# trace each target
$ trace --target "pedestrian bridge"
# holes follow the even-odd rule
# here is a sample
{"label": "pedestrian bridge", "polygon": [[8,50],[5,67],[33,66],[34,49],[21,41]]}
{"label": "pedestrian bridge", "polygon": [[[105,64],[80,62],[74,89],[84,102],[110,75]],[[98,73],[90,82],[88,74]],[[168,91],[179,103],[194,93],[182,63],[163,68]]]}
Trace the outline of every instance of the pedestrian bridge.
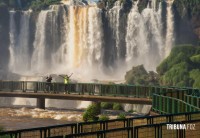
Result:
{"label": "pedestrian bridge", "polygon": [[0,97],[14,97],[33,98],[37,98],[37,107],[40,108],[45,108],[45,100],[46,98],[50,99],[75,100],[89,101],[100,102],[116,102],[121,103],[140,104],[144,104],[151,105],[152,103],[152,91],[149,87],[145,87],[129,85],[123,85],[97,84],[89,83],[91,84],[83,83],[71,83],[66,85],[62,83],[48,83],[44,82],[14,81],[0,81]]}
{"label": "pedestrian bridge", "polygon": [[[83,138],[147,138],[151,138],[172,137],[177,138],[200,137],[200,89],[187,88],[152,86],[123,85],[115,84],[95,84],[79,83],[69,84],[66,86],[62,83],[57,83],[47,84],[43,82],[5,81],[0,81],[0,96],[5,97],[29,97],[38,99],[38,106],[42,106],[46,98],[55,99],[86,100],[93,101],[102,101],[130,103],[152,104],[152,111],[153,111],[163,115],[153,116],[147,116],[103,121],[87,122],[83,122],[71,124],[60,125],[13,131],[0,132],[0,137],[31,138],[29,137],[42,138]],[[187,126],[187,129],[171,129],[167,127],[170,125],[172,126],[177,125],[185,125]],[[189,129],[188,127],[192,125]]]}
{"label": "pedestrian bridge", "polygon": [[151,86],[132,85],[118,84],[109,84],[87,83],[71,83],[66,85],[62,83],[48,83],[44,82],[24,81],[0,81],[0,97],[16,97],[33,98],[37,98],[37,108],[45,108],[45,98],[52,99],[79,100],[101,102],[117,102],[121,103],[142,104],[151,104],[153,110],[161,114],[168,113],[175,113],[193,111],[199,111],[200,103],[199,97],[200,97],[200,89],[184,88],[173,87]]}

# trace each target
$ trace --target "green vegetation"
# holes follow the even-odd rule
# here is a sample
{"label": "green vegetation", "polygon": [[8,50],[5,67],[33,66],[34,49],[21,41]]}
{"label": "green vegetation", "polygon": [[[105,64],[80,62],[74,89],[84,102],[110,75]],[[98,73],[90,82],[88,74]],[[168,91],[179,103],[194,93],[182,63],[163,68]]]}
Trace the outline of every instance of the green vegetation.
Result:
{"label": "green vegetation", "polygon": [[196,46],[186,45],[180,45],[182,46],[177,46],[173,48],[169,56],[157,67],[157,71],[160,76],[160,84],[163,85],[172,86],[185,87],[189,87],[200,88],[200,47]]}
{"label": "green vegetation", "polygon": [[113,105],[113,103],[105,102],[101,102],[101,108],[104,109],[112,109]]}
{"label": "green vegetation", "polygon": [[3,130],[3,127],[1,125],[0,127],[0,132],[4,131]]}
{"label": "green vegetation", "polygon": [[132,68],[131,70],[126,73],[125,78],[127,84],[144,85],[159,85],[170,86],[187,87],[200,88],[200,47],[196,46],[188,45],[178,45],[180,46],[175,46],[172,50],[169,56],[165,59],[163,61],[157,68],[157,73],[151,71],[148,73],[142,65],[137,66]]}
{"label": "green vegetation", "polygon": [[188,13],[191,15],[200,15],[200,0],[175,0],[174,3],[176,7],[180,14],[180,15],[184,16],[187,12]]}
{"label": "green vegetation", "polygon": [[114,103],[113,106],[113,110],[123,110],[123,106],[119,103]]}
{"label": "green vegetation", "polygon": [[100,115],[98,121],[105,121],[109,120],[109,117],[106,115]]}
{"label": "green vegetation", "polygon": [[46,9],[48,6],[55,4],[60,4],[58,3],[62,0],[35,0],[37,1],[33,1],[30,6],[31,9],[36,10]]}
{"label": "green vegetation", "polygon": [[158,74],[154,73],[156,72],[151,71],[148,73],[145,69],[143,65],[138,65],[140,66],[133,67],[130,71],[126,72],[125,79],[127,84],[143,85],[156,85],[160,84],[158,82]]}
{"label": "green vegetation", "polygon": [[101,112],[100,104],[98,103],[94,103],[90,105],[86,110],[83,115],[83,121],[87,122],[90,121],[97,121],[98,120],[98,116]]}
{"label": "green vegetation", "polygon": [[28,8],[35,10],[39,10],[47,8],[49,5],[56,4],[60,3],[61,0],[18,0],[20,1],[16,0],[0,0],[0,6],[7,6],[8,8],[17,9],[30,9]]}
{"label": "green vegetation", "polygon": [[136,1],[134,0],[102,0],[102,1],[104,4],[106,8],[111,9],[114,5],[116,1],[120,1],[120,5],[121,3],[125,9],[128,9],[132,7],[132,1]]}
{"label": "green vegetation", "polygon": [[190,60],[194,63],[199,64],[200,62],[200,54],[198,55],[197,55],[190,57]]}
{"label": "green vegetation", "polygon": [[127,112],[132,113],[133,113],[137,111],[132,109]]}
{"label": "green vegetation", "polygon": [[101,104],[101,108],[104,109],[108,109],[119,110],[123,110],[123,108],[122,104],[118,103],[112,103],[106,102],[102,102]]}
{"label": "green vegetation", "polygon": [[120,113],[117,117],[117,119],[126,119],[126,115],[124,113]]}

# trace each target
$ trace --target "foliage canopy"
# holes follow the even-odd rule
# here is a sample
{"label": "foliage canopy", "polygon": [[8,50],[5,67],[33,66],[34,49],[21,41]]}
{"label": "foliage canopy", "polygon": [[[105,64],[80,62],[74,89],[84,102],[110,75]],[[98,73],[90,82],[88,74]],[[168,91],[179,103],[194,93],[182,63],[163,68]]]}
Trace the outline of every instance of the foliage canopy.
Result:
{"label": "foliage canopy", "polygon": [[174,86],[185,87],[189,87],[200,88],[200,70],[199,72],[200,66],[200,47],[196,46],[186,45],[180,45],[182,46],[177,46],[173,48],[169,56],[157,67],[157,71],[160,76],[160,84],[163,85]]}

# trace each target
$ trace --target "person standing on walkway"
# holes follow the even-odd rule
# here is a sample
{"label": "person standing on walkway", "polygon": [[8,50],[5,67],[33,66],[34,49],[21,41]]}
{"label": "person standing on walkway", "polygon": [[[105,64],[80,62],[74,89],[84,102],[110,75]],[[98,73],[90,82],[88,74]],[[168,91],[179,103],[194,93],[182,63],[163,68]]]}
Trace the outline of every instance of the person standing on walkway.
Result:
{"label": "person standing on walkway", "polygon": [[67,74],[65,75],[58,75],[64,79],[65,91],[66,92],[69,94],[70,93],[69,90],[69,85],[68,85],[70,80],[69,80],[73,73],[69,76]]}
{"label": "person standing on walkway", "polygon": [[44,91],[50,92],[51,90],[52,83],[51,85],[52,77],[51,76],[52,75],[46,77],[46,90]]}

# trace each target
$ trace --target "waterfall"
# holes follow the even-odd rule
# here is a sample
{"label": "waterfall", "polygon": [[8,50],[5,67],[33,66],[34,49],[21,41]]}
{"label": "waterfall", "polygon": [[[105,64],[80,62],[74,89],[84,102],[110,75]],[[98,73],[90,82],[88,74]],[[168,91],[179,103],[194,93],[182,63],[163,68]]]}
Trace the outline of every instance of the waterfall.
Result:
{"label": "waterfall", "polygon": [[[138,11],[138,7],[139,1],[135,2],[130,10],[125,11],[118,0],[111,9],[105,10],[99,8],[94,3],[89,5],[72,3],[69,2],[65,5],[51,5],[48,10],[43,10],[37,13],[29,11],[10,11],[10,21],[9,25],[10,43],[9,48],[10,54],[9,69],[11,72],[18,73],[22,75],[26,73],[30,76],[38,77],[42,75],[53,74],[66,74],[73,73],[72,79],[81,82],[89,82],[94,79],[101,80],[119,80],[124,79],[124,73],[132,67],[139,64],[143,64],[147,70],[154,70],[164,57],[168,55],[174,42],[174,24],[172,8],[173,1],[166,0],[167,4],[166,36],[162,35],[163,26],[162,28],[161,15],[162,7],[157,0],[151,0],[146,8],[141,12]],[[56,100],[47,100],[47,106],[61,105],[66,104],[65,101],[59,102]],[[80,104],[75,101],[72,105],[81,107],[85,104]],[[15,104],[21,103],[21,100],[16,100]],[[70,102],[65,106],[70,105]],[[31,101],[30,104],[35,103]]]}
{"label": "waterfall", "polygon": [[9,45],[10,57],[9,68],[14,70],[15,66],[15,64],[14,66],[15,62],[14,59],[15,61],[14,50],[16,44],[15,40],[16,42],[15,36],[16,38],[16,30],[14,18],[15,12],[14,11],[10,11],[10,34],[9,32],[10,36],[10,47]]}
{"label": "waterfall", "polygon": [[175,37],[174,34],[174,17],[172,9],[172,5],[174,1],[175,0],[166,0],[167,6],[167,13],[166,17],[167,15],[166,27],[167,25],[166,29],[167,27],[166,34],[165,49],[165,56],[168,56],[171,50],[174,43],[175,38],[173,37]]}
{"label": "waterfall", "polygon": [[[146,37],[147,33],[145,31],[145,25],[143,19],[141,15],[138,11],[137,6],[133,6],[133,7],[131,11],[128,16],[127,26],[126,43],[126,59],[127,63],[131,63],[134,59],[135,64],[136,62],[136,65],[141,56],[147,52],[148,51],[147,36]],[[142,57],[141,60],[143,59]]]}
{"label": "waterfall", "polygon": [[149,70],[154,70],[156,65],[158,65],[163,55],[163,39],[161,34],[161,30],[162,28],[160,24],[161,24],[161,17],[160,6],[158,11],[149,7],[149,8],[144,9],[141,14],[139,13],[138,9],[137,4],[135,4],[132,9],[128,16],[127,26],[126,43],[126,60],[127,64],[132,66],[133,65],[144,64],[145,67]]}
{"label": "waterfall", "polygon": [[[58,25],[56,26],[60,26],[60,46],[58,44],[57,47],[58,49],[53,53],[51,58],[52,60],[52,64],[54,65],[53,70],[56,71],[57,71],[59,67],[59,72],[63,72],[60,70],[64,68],[63,66],[69,65],[69,58],[71,57],[68,57],[69,53],[68,51],[69,51],[67,46],[69,45],[73,38],[70,39],[68,36],[70,34],[66,32],[69,32],[69,24],[67,16],[68,16],[68,11],[67,13],[64,6],[55,6],[57,7],[52,7],[52,9],[57,11],[56,14],[56,18],[52,20],[54,20]],[[56,19],[58,19],[60,20],[60,24],[57,23]],[[54,28],[57,30],[59,30],[58,28]],[[59,15],[60,17],[57,16]],[[56,37],[55,34],[54,36]],[[56,10],[57,9],[59,10]]]}
{"label": "waterfall", "polygon": [[117,49],[117,58],[120,58],[120,50],[119,46],[120,48],[119,43],[120,43],[119,40],[120,42],[119,36],[119,32],[120,34],[119,29],[120,13],[121,8],[120,3],[120,1],[116,1],[114,7],[111,9],[110,9],[108,13],[109,15],[108,14],[110,21],[109,19],[110,23],[111,28],[112,26],[113,35],[115,39],[115,43],[117,44],[115,44]]}
{"label": "waterfall", "polygon": [[17,2],[20,8],[21,6],[22,8],[21,0],[17,0]]}
{"label": "waterfall", "polygon": [[102,36],[103,36],[102,28],[101,15],[101,10],[99,9],[95,6],[77,6],[69,5],[71,6],[66,6],[65,9],[61,8],[63,12],[62,11],[62,15],[63,23],[60,23],[62,29],[62,33],[61,38],[63,40],[60,45],[58,49],[53,55],[52,57],[54,57],[53,61],[53,65],[59,67],[59,69],[54,68],[54,73],[55,71],[59,73],[64,72],[64,73],[68,72],[65,70],[70,70],[77,71],[79,75],[81,70],[82,74],[83,73],[81,68],[85,68],[85,71],[91,73],[92,70],[95,70],[100,68],[102,64],[103,48]]}
{"label": "waterfall", "polygon": [[33,46],[34,44],[34,49],[31,62],[31,70],[35,71],[38,72],[36,71],[44,72],[46,68],[45,68],[48,61],[45,58],[45,54],[47,54],[45,50],[46,44],[46,22],[48,11],[41,11],[38,18],[36,26],[36,30],[34,43]]}
{"label": "waterfall", "polygon": [[16,28],[15,18],[16,12],[12,11],[10,13],[10,46],[9,48],[11,57],[10,62],[10,70],[13,72],[19,73],[26,72],[29,68],[29,62],[30,58],[29,49],[29,24],[30,16],[31,12],[27,11],[20,13],[20,20],[19,33],[17,33],[17,26]]}
{"label": "waterfall", "polygon": [[99,18],[101,15],[101,11],[95,7],[90,7],[88,11],[88,18],[89,22],[88,27],[88,57],[87,57],[90,64],[90,66],[95,65],[97,62],[97,65],[101,65],[102,63],[103,50],[102,45],[102,35],[103,37],[102,30],[102,23],[100,18]]}
{"label": "waterfall", "polygon": [[[96,4],[88,5],[80,4],[54,5],[50,6],[48,10],[43,10],[38,13],[27,11],[22,11],[19,13],[14,11],[10,11],[10,47],[9,45],[10,55],[9,68],[11,72],[15,72],[20,74],[27,73],[30,75],[41,74],[57,74],[74,73],[73,78],[79,80],[88,81],[92,79],[110,79],[114,77],[117,79],[124,77],[122,75],[133,66],[140,64],[143,64],[147,70],[155,70],[156,67],[169,52],[173,44],[173,16],[171,8],[172,2],[168,1],[167,11],[167,30],[166,36],[162,35],[161,6],[157,0],[152,0],[142,12],[138,12],[138,7],[139,1],[135,2],[130,10],[124,11],[123,7],[118,0],[111,9],[105,10],[99,9]],[[85,77],[89,80],[84,80]]]}
{"label": "waterfall", "polygon": [[152,2],[151,6],[154,11],[156,11],[157,7],[156,9],[157,5],[157,0],[153,0],[150,2]]}

